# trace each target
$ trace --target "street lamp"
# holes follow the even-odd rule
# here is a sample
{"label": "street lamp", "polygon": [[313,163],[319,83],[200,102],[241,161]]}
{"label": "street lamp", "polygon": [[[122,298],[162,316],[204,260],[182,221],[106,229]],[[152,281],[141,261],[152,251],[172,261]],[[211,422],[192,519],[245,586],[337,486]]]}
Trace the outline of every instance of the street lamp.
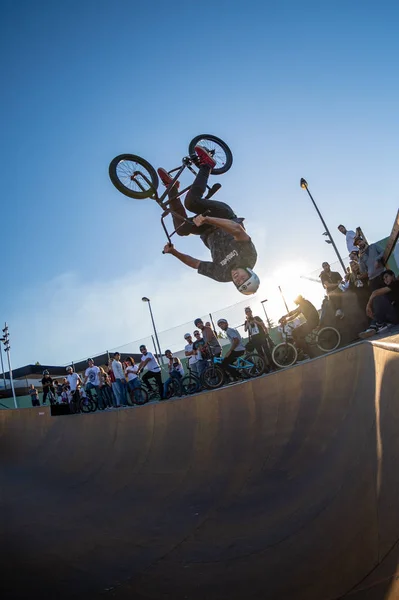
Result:
{"label": "street lamp", "polygon": [[150,299],[146,297],[142,297],[142,301],[148,303],[151,318],[155,336],[158,348],[158,351],[160,359],[163,365],[163,359],[156,328],[153,316]]}
{"label": "street lamp", "polygon": [[306,190],[313,204],[324,227],[325,231],[323,234],[329,238],[325,240],[327,243],[332,244],[333,247],[340,263],[345,274],[346,268],[341,257],[334,241],[328,228],[326,223],[323,218],[323,217],[316,204],[309,190],[307,181],[303,178],[300,178],[300,184],[301,188]]}
{"label": "street lamp", "polygon": [[264,303],[265,303],[269,300],[268,299],[264,299],[266,300],[261,301],[262,306],[264,311],[266,320],[268,324],[269,329],[271,329],[271,323],[265,308]]}
{"label": "street lamp", "polygon": [[[12,370],[11,366],[10,349],[11,349],[10,342],[9,329],[6,322],[5,326],[2,331],[3,332],[3,336],[1,339],[4,345],[7,356],[8,361],[9,373],[11,387],[14,403],[15,408],[18,408],[14,386]],[[3,372],[4,377],[5,379],[4,370]]]}

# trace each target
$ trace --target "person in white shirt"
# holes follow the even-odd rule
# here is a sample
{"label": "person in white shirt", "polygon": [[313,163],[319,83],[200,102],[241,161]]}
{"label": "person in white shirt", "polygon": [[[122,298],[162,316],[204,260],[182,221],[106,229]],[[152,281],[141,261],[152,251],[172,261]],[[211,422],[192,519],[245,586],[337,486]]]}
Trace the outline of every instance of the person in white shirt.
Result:
{"label": "person in white shirt", "polygon": [[157,360],[152,353],[148,351],[145,345],[140,345],[140,352],[142,353],[141,360],[138,370],[138,375],[142,370],[146,369],[146,373],[143,375],[142,380],[149,389],[153,391],[152,385],[149,383],[149,379],[155,379],[156,383],[158,387],[160,397],[164,399],[163,393],[162,378],[161,369]]}
{"label": "person in white shirt", "polygon": [[138,372],[139,368],[132,357],[128,357],[126,360],[125,375],[127,378],[127,385],[132,397],[133,401],[137,404],[142,404],[142,395],[140,391],[141,387],[141,381],[138,376]]}
{"label": "person in white shirt", "polygon": [[92,391],[94,389],[96,393],[97,402],[99,410],[103,410],[105,406],[101,389],[102,385],[100,377],[100,371],[99,367],[94,364],[94,360],[90,357],[87,361],[88,367],[85,372],[85,378],[84,380],[85,388],[89,395],[93,400]]}
{"label": "person in white shirt", "polygon": [[114,359],[112,363],[112,369],[115,379],[116,386],[115,386],[117,406],[127,406],[127,386],[125,377],[122,365],[120,361],[120,352],[115,352],[113,357]]}
{"label": "person in white shirt", "polygon": [[66,369],[67,374],[66,378],[68,382],[70,394],[69,395],[69,400],[73,400],[76,402],[80,400],[79,387],[84,385],[79,375],[73,371],[73,367],[69,365]]}
{"label": "person in white shirt", "polygon": [[185,356],[188,357],[188,364],[194,375],[198,375],[197,367],[198,357],[198,351],[193,348],[193,341],[192,337],[190,333],[185,333],[184,337],[188,344],[185,347]]}
{"label": "person in white shirt", "polygon": [[358,235],[358,227],[356,231],[348,230],[346,229],[344,225],[343,226],[342,224],[338,226],[338,230],[346,237],[346,241],[347,249],[349,253],[356,253],[357,256],[359,252],[360,251],[358,247],[354,245],[354,241],[355,239]]}
{"label": "person in white shirt", "polygon": [[166,350],[165,355],[168,360],[169,378],[165,381],[164,386],[164,397],[166,398],[167,394],[167,390],[170,383],[173,379],[181,380],[184,374],[184,370],[180,360],[178,357],[173,356],[171,350]]}
{"label": "person in white shirt", "polygon": [[227,335],[228,338],[231,343],[230,349],[225,356],[221,365],[225,372],[229,375],[235,380],[239,379],[237,372],[231,365],[237,358],[245,353],[245,347],[242,342],[241,336],[237,330],[228,326],[228,321],[222,318],[218,320],[217,324]]}

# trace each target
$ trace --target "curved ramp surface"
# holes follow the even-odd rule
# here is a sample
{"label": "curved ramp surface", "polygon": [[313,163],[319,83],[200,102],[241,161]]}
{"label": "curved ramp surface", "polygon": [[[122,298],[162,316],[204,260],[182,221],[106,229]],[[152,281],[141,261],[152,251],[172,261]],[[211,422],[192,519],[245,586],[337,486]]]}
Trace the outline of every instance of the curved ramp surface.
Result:
{"label": "curved ramp surface", "polygon": [[0,412],[2,586],[3,598],[86,598],[202,600],[263,599],[331,600],[344,597],[366,600],[398,598],[399,478],[399,356],[395,342],[388,346],[363,343],[278,373],[207,394],[127,410],[54,418],[43,408]]}

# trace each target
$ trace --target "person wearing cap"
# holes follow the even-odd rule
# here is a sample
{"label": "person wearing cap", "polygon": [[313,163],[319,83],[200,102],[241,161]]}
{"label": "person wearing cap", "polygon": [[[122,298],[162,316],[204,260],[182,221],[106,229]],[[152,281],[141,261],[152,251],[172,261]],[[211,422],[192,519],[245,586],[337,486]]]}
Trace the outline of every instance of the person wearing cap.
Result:
{"label": "person wearing cap", "polygon": [[149,389],[153,390],[152,386],[149,382],[149,379],[154,379],[157,385],[160,397],[164,400],[162,380],[162,375],[160,366],[157,360],[152,353],[148,351],[145,345],[140,345],[140,352],[142,353],[141,360],[138,370],[137,375],[144,369],[146,369],[146,373],[143,375],[142,380]]}
{"label": "person wearing cap", "polygon": [[105,406],[101,390],[102,386],[100,375],[101,373],[99,367],[94,364],[94,360],[90,357],[87,361],[88,366],[85,372],[85,376],[84,380],[85,388],[91,398],[92,396],[92,390],[95,389],[98,407],[101,410],[105,408]]}
{"label": "person wearing cap", "polygon": [[[222,353],[222,349],[220,344],[214,332],[210,326],[204,324],[202,318],[196,318],[193,324],[201,330],[205,346],[202,350],[202,355],[206,358],[213,356],[219,357]],[[205,349],[210,351],[207,357]]]}
{"label": "person wearing cap", "polygon": [[[176,197],[179,186],[177,181],[169,194],[169,206],[172,211],[172,215],[176,232],[179,236],[186,236],[191,234],[200,235],[203,242],[211,253],[212,261],[202,261],[180,252],[170,243],[164,247],[164,253],[172,255],[189,267],[196,269],[198,273],[219,282],[233,282],[239,292],[246,295],[254,294],[258,288],[260,282],[259,278],[253,270],[257,259],[257,254],[254,244],[244,228],[242,218],[238,218],[230,206],[225,203],[209,199],[204,197],[209,176],[216,163],[211,154],[201,146],[196,146],[195,151],[198,157],[199,169],[195,180],[185,198],[185,208],[182,204],[180,198]],[[173,180],[165,169],[159,168],[158,173],[164,185],[168,186]],[[186,209],[196,214],[192,221],[188,222]]]}
{"label": "person wearing cap", "polygon": [[371,293],[383,286],[382,275],[385,269],[383,261],[384,249],[377,244],[368,244],[361,236],[355,237],[354,244],[359,248],[359,261],[360,273],[364,276],[368,277],[368,286]]}
{"label": "person wearing cap", "polygon": [[342,292],[339,286],[343,279],[340,273],[332,271],[328,262],[323,262],[322,265],[323,270],[320,274],[321,283],[326,291],[329,301],[335,311],[335,316],[341,319],[345,316],[342,310]]}
{"label": "person wearing cap", "polygon": [[245,347],[242,342],[242,338],[237,330],[229,326],[227,319],[222,318],[218,320],[217,324],[226,334],[231,344],[229,351],[226,354],[221,365],[224,371],[234,380],[240,379],[239,378],[237,370],[231,366],[239,356],[242,356],[245,352]]}
{"label": "person wearing cap", "polygon": [[191,370],[193,374],[198,375],[197,366],[196,367],[197,361],[197,351],[193,347],[193,341],[192,336],[189,332],[184,335],[184,339],[186,340],[187,344],[184,349],[185,351],[185,355],[188,359],[188,365]]}

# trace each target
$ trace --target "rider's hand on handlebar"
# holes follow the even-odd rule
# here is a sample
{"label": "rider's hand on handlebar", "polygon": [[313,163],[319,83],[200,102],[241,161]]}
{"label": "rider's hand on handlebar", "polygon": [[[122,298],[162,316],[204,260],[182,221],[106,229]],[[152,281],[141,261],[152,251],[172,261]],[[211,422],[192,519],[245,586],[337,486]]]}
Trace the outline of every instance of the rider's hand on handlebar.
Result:
{"label": "rider's hand on handlebar", "polygon": [[174,245],[170,243],[169,243],[165,245],[163,252],[166,253],[171,253],[174,249]]}
{"label": "rider's hand on handlebar", "polygon": [[194,224],[198,227],[206,223],[206,219],[207,217],[203,215],[197,215],[193,220]]}

